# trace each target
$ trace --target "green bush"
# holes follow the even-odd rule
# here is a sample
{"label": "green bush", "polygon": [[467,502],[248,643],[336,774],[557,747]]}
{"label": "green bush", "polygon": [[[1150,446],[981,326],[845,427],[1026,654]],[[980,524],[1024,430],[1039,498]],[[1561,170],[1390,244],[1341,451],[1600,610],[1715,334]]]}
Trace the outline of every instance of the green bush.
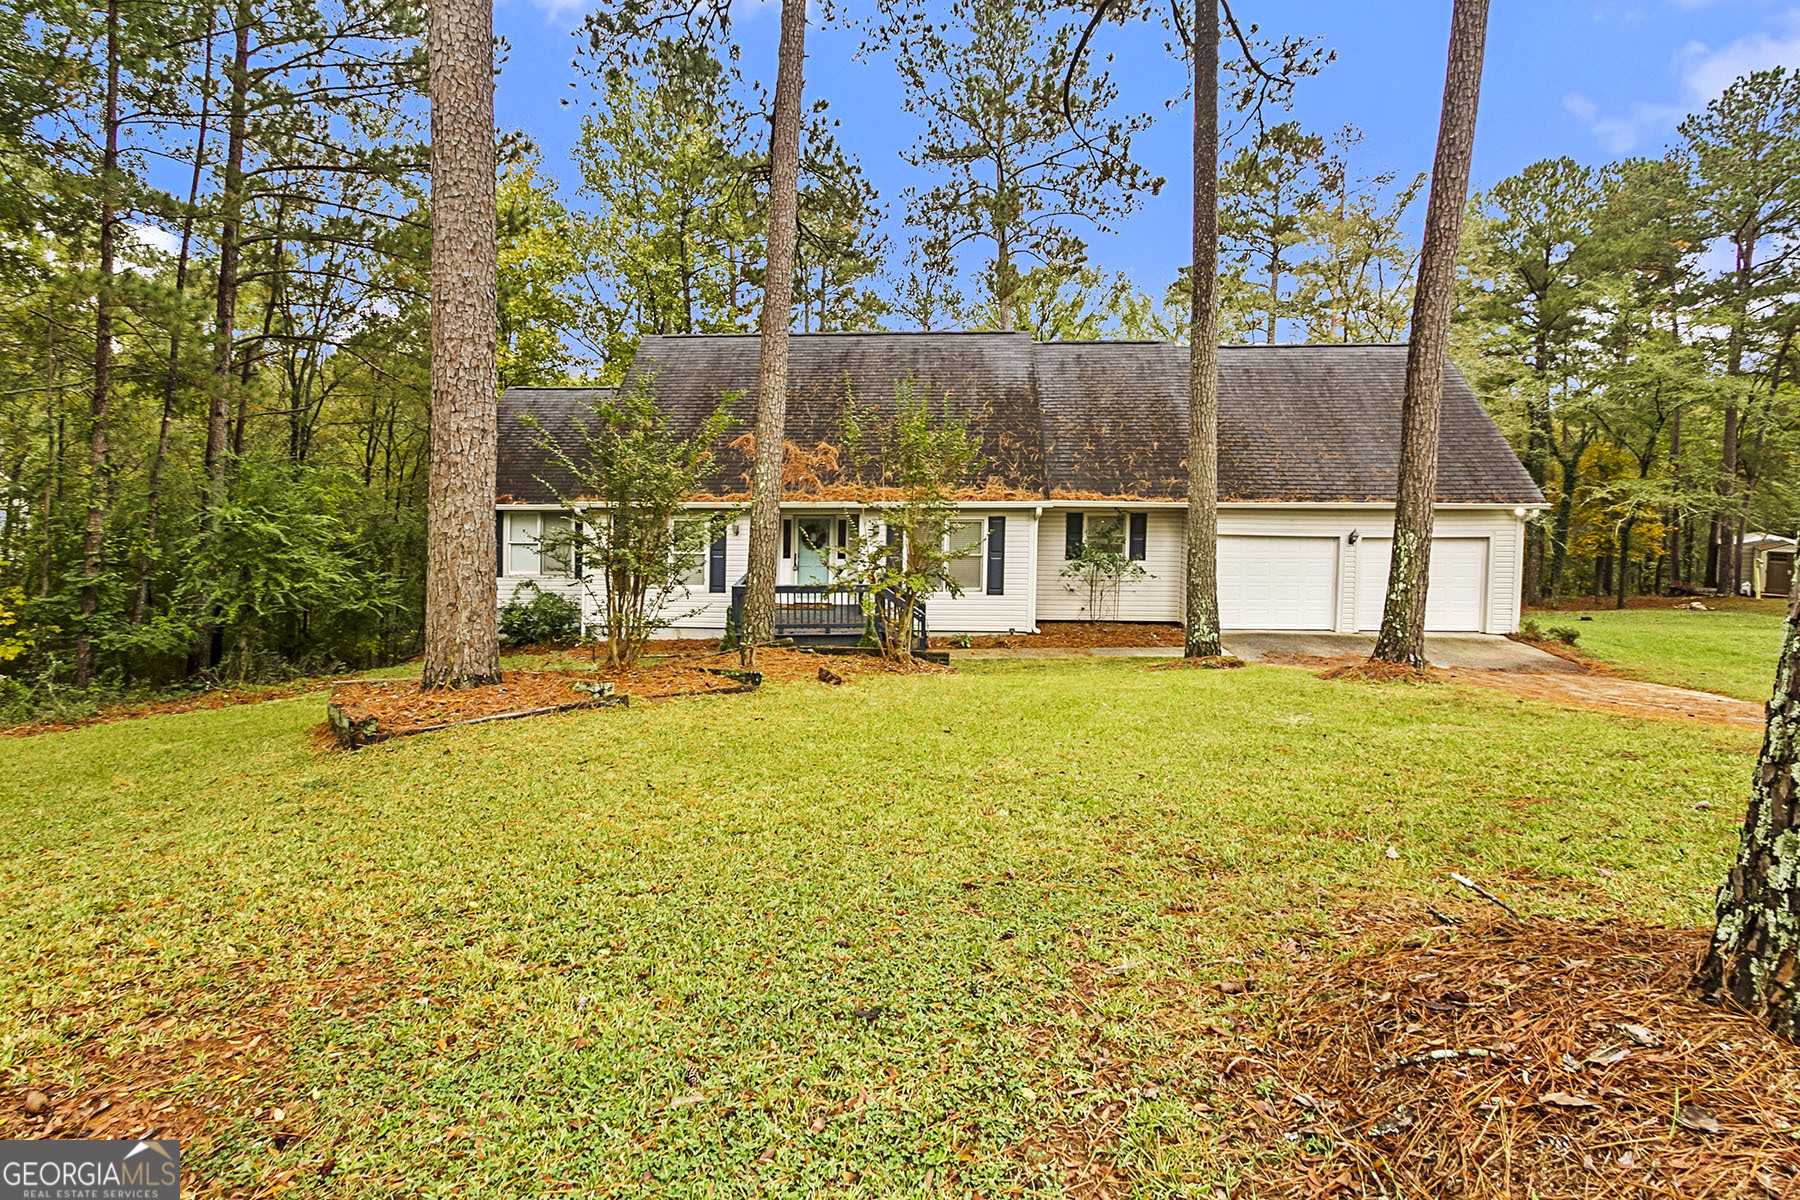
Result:
{"label": "green bush", "polygon": [[526,581],[517,586],[509,600],[500,610],[499,627],[503,640],[510,644],[567,644],[576,641],[580,634],[581,612],[579,602],[559,594],[543,592],[534,582]]}

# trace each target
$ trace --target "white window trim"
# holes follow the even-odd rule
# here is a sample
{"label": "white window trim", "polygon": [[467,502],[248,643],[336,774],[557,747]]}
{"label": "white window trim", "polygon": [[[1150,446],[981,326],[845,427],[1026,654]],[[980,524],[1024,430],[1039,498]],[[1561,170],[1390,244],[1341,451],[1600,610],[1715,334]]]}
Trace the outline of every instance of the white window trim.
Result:
{"label": "white window trim", "polygon": [[[694,568],[699,574],[698,582],[688,582],[685,578],[678,585],[685,596],[697,591],[706,592],[710,584],[711,539],[707,539],[694,554]],[[711,515],[677,516],[672,523],[675,528],[685,524],[697,524],[705,528],[711,520]],[[670,549],[671,561],[676,559],[676,549],[672,541]]]}
{"label": "white window trim", "polygon": [[[965,517],[960,515],[952,520],[952,525],[975,524],[980,532],[973,554],[966,557],[972,557],[977,565],[977,577],[974,583],[964,585],[962,595],[985,595],[988,582],[988,556],[989,516]],[[942,549],[946,556],[950,553],[952,529],[946,529]],[[949,596],[950,592],[946,588],[940,595]]]}
{"label": "white window trim", "polygon": [[[543,553],[539,544],[544,534],[544,522],[546,518],[573,521],[569,514],[561,510],[512,510],[505,513],[507,577],[533,579],[571,579],[575,576],[572,566],[561,570],[544,571]],[[514,552],[523,552],[530,555],[537,569],[532,571],[515,571]],[[520,528],[527,517],[531,519],[529,533]]]}

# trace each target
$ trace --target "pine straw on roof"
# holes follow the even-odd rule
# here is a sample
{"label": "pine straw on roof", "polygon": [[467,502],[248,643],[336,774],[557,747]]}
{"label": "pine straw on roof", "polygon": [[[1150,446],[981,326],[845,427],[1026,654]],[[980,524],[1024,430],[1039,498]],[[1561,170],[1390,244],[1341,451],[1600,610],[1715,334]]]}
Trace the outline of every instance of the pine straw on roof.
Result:
{"label": "pine straw on roof", "polygon": [[1714,1197],[1800,1197],[1800,1048],[1779,1040],[1747,1016],[1702,1004],[1689,989],[1706,934],[1625,924],[1494,918],[1439,938],[1413,937],[1394,948],[1336,960],[1285,962],[1265,1043],[1242,1048],[1219,1068],[1219,1109],[1242,1114],[1230,1146],[1259,1197]]}

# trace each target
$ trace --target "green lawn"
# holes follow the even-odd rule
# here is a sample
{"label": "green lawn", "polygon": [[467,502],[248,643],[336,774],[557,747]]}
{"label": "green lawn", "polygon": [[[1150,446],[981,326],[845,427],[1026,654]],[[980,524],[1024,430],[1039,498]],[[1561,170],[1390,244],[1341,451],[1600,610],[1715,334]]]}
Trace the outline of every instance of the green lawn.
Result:
{"label": "green lawn", "polygon": [[1564,711],[1451,685],[1369,687],[1280,668],[1168,672],[1117,661],[985,664],[951,676],[890,678],[472,727],[338,755],[308,749],[320,697],[125,722],[0,745],[0,1074],[11,1097],[38,1086],[58,1098],[95,1094],[126,1061],[157,1066],[133,1099],[221,1100],[214,1132],[188,1147],[195,1169],[214,1186],[316,1195],[868,1196],[1059,1191],[1045,1148],[1103,1105],[1124,1105],[1123,1134],[1104,1151],[1143,1196],[1209,1195],[1222,1178],[1206,1096],[1213,1073],[1173,1032],[1226,1002],[1207,986],[1294,932],[1338,929],[1358,910],[1478,907],[1445,880],[1454,869],[1538,911],[1703,922],[1740,818],[1755,733]]}
{"label": "green lawn", "polygon": [[1785,608],[1782,601],[1735,601],[1711,612],[1669,608],[1530,613],[1527,618],[1546,626],[1565,625],[1580,630],[1579,650],[1587,656],[1612,663],[1631,675],[1648,680],[1720,693],[1762,703],[1768,701],[1773,685]]}

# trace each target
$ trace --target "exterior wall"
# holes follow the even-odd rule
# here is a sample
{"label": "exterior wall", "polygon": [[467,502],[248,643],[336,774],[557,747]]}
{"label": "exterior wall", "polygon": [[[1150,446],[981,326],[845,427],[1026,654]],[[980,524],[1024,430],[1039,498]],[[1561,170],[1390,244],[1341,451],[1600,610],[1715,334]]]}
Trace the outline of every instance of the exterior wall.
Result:
{"label": "exterior wall", "polygon": [[[1146,512],[1146,578],[1122,586],[1115,610],[1101,614],[1105,620],[1181,622],[1185,581],[1185,509],[1180,506],[1118,508],[1102,505],[1045,507],[968,508],[971,520],[1003,515],[1006,523],[1004,587],[1000,596],[971,590],[957,599],[944,594],[927,599],[927,613],[933,634],[1030,631],[1042,620],[1087,620],[1086,597],[1071,590],[1063,577],[1066,516],[1072,511],[1103,515]],[[1386,547],[1365,547],[1365,541],[1392,538],[1391,506],[1285,507],[1271,504],[1221,507],[1220,536],[1335,538],[1339,543],[1333,608],[1338,632],[1358,629],[1358,587],[1381,585],[1383,567],[1366,568],[1365,560]],[[1435,519],[1436,537],[1485,539],[1488,543],[1486,610],[1480,625],[1485,633],[1507,633],[1517,630],[1521,600],[1524,524],[1510,509],[1440,506]],[[724,632],[732,587],[747,572],[748,521],[741,515],[726,530],[726,591],[714,593],[700,587],[671,601],[672,633],[693,637],[716,636]],[[500,575],[496,599],[503,605],[527,578],[542,588],[582,599],[591,616],[595,606],[577,580],[568,577]],[[792,582],[792,560],[782,560],[779,582]],[[796,506],[783,514],[831,511]]]}
{"label": "exterior wall", "polygon": [[1144,577],[1121,586],[1115,603],[1108,603],[1099,619],[1146,622],[1182,622],[1184,602],[1186,542],[1184,508],[1114,508],[1099,506],[1076,509],[1047,509],[1040,519],[1037,552],[1038,594],[1036,620],[1088,620],[1087,595],[1064,578],[1067,516],[1072,511],[1101,516],[1146,512]]}
{"label": "exterior wall", "polygon": [[[947,592],[926,599],[928,622],[933,633],[1001,633],[1034,629],[1033,611],[1037,587],[1036,514],[1032,508],[995,509],[970,507],[966,516],[985,523],[990,516],[1005,517],[1005,544],[1002,594],[988,595],[984,544],[984,587],[953,598]],[[675,593],[666,607],[670,635],[697,638],[722,635],[728,621],[732,586],[742,579],[748,568],[748,518],[741,514],[726,527],[725,591],[716,593],[703,586]],[[520,585],[530,581],[544,591],[566,595],[582,602],[589,621],[597,616],[598,604],[581,582],[567,575],[500,574],[497,578],[497,603],[504,605]],[[835,518],[846,515],[846,510],[813,506],[783,507],[784,518],[815,513]],[[792,584],[795,575],[792,558],[778,559],[778,584]],[[513,506],[502,512],[539,511],[549,513],[561,511],[553,506]],[[862,515],[865,535],[872,515]]]}
{"label": "exterior wall", "polygon": [[[1047,508],[1041,519],[1038,546],[1038,620],[1086,620],[1085,598],[1070,591],[1063,577],[1066,517],[1072,510],[1092,514],[1147,511],[1145,567],[1152,577],[1121,586],[1116,615],[1109,611],[1102,618],[1132,621],[1182,622],[1185,579],[1185,509],[1174,506],[1153,509],[1084,505]],[[1270,505],[1229,505],[1220,509],[1220,536],[1327,537],[1340,540],[1334,607],[1337,631],[1356,631],[1359,581],[1370,576],[1372,586],[1380,587],[1383,570],[1362,571],[1361,540],[1393,537],[1392,506],[1350,506],[1287,507]],[[1498,634],[1518,629],[1525,525],[1511,509],[1440,506],[1435,514],[1435,536],[1488,539],[1487,600],[1481,631]],[[1352,530],[1358,534],[1358,544],[1348,542]]]}

